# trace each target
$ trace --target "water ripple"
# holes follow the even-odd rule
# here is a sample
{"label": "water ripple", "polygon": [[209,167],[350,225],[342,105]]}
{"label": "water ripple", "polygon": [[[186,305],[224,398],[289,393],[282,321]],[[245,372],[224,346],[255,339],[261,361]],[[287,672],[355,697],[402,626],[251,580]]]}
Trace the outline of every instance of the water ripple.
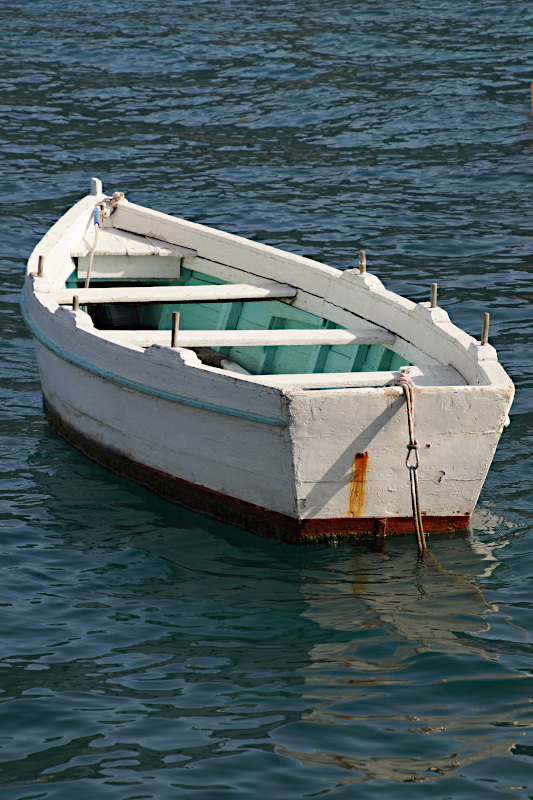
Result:
{"label": "water ripple", "polygon": [[[254,0],[182,3],[167,0],[80,3],[36,1],[0,6],[2,31],[0,121],[2,132],[0,300],[3,322],[0,420],[2,589],[0,787],[5,800],[93,798],[298,798],[332,795],[336,798],[527,798],[531,793],[532,725],[531,702],[532,451],[531,368],[532,299],[531,180],[533,122],[529,109],[531,7],[522,0],[506,5],[496,0],[404,3],[289,0],[260,5]],[[432,538],[430,559],[418,565],[409,538],[359,547],[296,548],[275,544],[171,506],[92,465],[53,433],[44,422],[34,353],[17,305],[25,258],[51,223],[87,189],[92,174],[100,175],[107,190],[124,189],[133,200],[323,260],[341,268],[353,266],[360,248],[388,287],[418,301],[427,298],[431,281],[439,283],[439,301],[456,323],[478,336],[482,310],[491,312],[491,339],[518,387],[510,427],[505,433],[466,538]]]}

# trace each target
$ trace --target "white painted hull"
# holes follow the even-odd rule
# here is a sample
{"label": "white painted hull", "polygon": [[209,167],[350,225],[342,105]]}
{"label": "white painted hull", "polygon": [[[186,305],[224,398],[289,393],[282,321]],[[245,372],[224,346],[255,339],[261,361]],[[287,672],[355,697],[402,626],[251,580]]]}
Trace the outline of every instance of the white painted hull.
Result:
{"label": "white painted hull", "polygon": [[[406,466],[407,416],[401,387],[387,386],[312,390],[290,387],[290,376],[247,377],[201,364],[192,351],[116,341],[95,329],[86,313],[59,307],[54,298],[73,268],[70,253],[87,227],[87,217],[99,196],[88,196],[56,224],[29,260],[24,306],[26,320],[33,331],[47,412],[58,428],[85,452],[121,474],[126,474],[174,500],[261,533],[292,536],[364,531],[399,532],[411,529],[412,505]],[[379,324],[395,335],[399,351],[418,364],[451,366],[464,378],[461,385],[415,386],[415,427],[420,446],[419,482],[422,514],[428,531],[465,527],[479,495],[512,402],[513,386],[489,344],[483,346],[453,326],[444,311],[414,304],[387,291],[375,277],[344,272],[128,204],[113,217],[115,225],[196,251],[205,269],[208,261],[220,279],[251,284],[258,279],[282,281],[298,288],[297,305],[352,329],[365,313],[365,327]],[[247,274],[233,252],[246,247],[256,272]],[[45,254],[47,267],[43,278],[32,277],[38,256]]]}

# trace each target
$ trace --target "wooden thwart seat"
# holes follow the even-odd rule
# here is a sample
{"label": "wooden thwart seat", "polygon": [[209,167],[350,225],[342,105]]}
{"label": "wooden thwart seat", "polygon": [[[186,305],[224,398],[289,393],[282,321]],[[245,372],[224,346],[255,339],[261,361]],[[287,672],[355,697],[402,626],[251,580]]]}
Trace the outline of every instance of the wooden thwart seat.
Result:
{"label": "wooden thwart seat", "polygon": [[[148,256],[189,258],[197,256],[197,250],[153,238],[149,236],[140,235],[114,228],[100,227],[94,254],[97,257],[121,257],[140,258]],[[92,228],[84,237],[71,251],[71,257],[84,259],[90,255],[94,240],[94,233]]]}
{"label": "wooden thwart seat", "polygon": [[[366,345],[371,344],[392,345],[396,338],[394,334],[382,328],[376,327],[362,330],[325,329],[235,330],[179,330],[177,338],[177,346],[185,348],[204,347],[290,346],[313,345]],[[170,345],[171,335],[170,330],[105,330],[105,337],[116,343],[141,347],[148,347],[155,344],[162,345]]]}
{"label": "wooden thwart seat", "polygon": [[[120,280],[176,280],[179,276],[182,267],[191,266],[196,259],[197,251],[191,248],[113,228],[101,227],[98,234],[91,271],[91,280],[98,279],[113,281]],[[94,240],[94,233],[90,229],[71,252],[71,257],[77,260],[77,276],[80,280],[86,277]]]}
{"label": "wooden thwart seat", "polygon": [[177,303],[247,301],[273,299],[294,299],[298,290],[292,286],[276,283],[266,283],[264,284],[233,284],[189,286],[170,286],[91,288],[65,289],[53,291],[52,296],[59,305],[71,305],[75,294],[79,299],[80,305],[140,304],[145,303]]}
{"label": "wooden thwart seat", "polygon": [[[398,378],[399,373],[394,371],[375,371],[371,372],[295,374],[252,376],[248,379],[255,383],[268,385],[283,389],[296,389],[356,388],[384,386],[391,383]],[[451,366],[431,365],[425,365],[421,367],[411,366],[407,374],[415,386],[465,386],[467,382],[460,373]]]}

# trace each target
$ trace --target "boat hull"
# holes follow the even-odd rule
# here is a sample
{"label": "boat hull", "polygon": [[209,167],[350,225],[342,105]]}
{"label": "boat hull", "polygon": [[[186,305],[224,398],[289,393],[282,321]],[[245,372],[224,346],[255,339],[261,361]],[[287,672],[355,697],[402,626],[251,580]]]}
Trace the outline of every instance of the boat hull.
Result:
{"label": "boat hull", "polygon": [[[237,377],[191,366],[173,349],[156,350],[153,365],[146,353],[118,353],[100,338],[82,333],[43,315],[39,327],[31,321],[47,414],[56,429],[80,450],[114,472],[131,479],[171,501],[264,536],[294,541],[331,536],[386,535],[413,532],[408,470],[405,465],[408,435],[405,401],[399,387],[288,393],[255,386],[248,395]],[[420,391],[415,398],[415,428],[421,442],[420,491],[424,528],[432,533],[466,529],[500,435],[509,400],[506,390],[486,387],[443,388]],[[139,363],[147,366],[139,383]],[[168,371],[172,382],[164,383]],[[67,313],[60,319],[71,322]]]}
{"label": "boat hull", "polygon": [[[139,463],[94,439],[90,439],[63,419],[43,396],[44,411],[51,426],[72,445],[93,461],[114,473],[138,484],[166,500],[207,516],[249,531],[266,538],[276,539],[298,544],[331,539],[359,538],[367,536],[382,536],[414,533],[413,516],[385,518],[335,518],[297,519],[207,488]],[[471,516],[426,516],[424,520],[425,528],[433,533],[450,533],[466,531]]]}
{"label": "boat hull", "polygon": [[[167,499],[263,535],[294,539],[331,534],[406,533],[413,530],[408,470],[405,465],[408,436],[405,403],[398,387],[318,393],[296,392],[288,397],[280,393],[261,403],[260,392],[253,402],[237,407],[223,388],[239,380],[223,375],[213,389],[210,373],[200,374],[168,349],[161,357],[174,358],[175,389],[189,394],[179,396],[151,389],[127,378],[128,359],[118,359],[122,374],[110,373],[104,360],[97,368],[95,354],[85,363],[67,330],[55,329],[56,345],[39,331],[35,343],[47,413],[57,429],[82,451],[120,475],[129,476]],[[428,533],[465,528],[475,505],[500,434],[500,429],[484,430],[488,413],[496,414],[495,423],[499,426],[506,408],[505,393],[494,390],[471,392],[468,404],[463,393],[444,390],[418,393],[415,410],[417,433],[421,438],[420,490],[423,516]],[[151,380],[156,385],[164,385],[156,370]],[[219,406],[206,404],[205,398],[217,399]],[[195,394],[193,376],[200,381]],[[195,396],[204,397],[204,403],[196,403]]]}

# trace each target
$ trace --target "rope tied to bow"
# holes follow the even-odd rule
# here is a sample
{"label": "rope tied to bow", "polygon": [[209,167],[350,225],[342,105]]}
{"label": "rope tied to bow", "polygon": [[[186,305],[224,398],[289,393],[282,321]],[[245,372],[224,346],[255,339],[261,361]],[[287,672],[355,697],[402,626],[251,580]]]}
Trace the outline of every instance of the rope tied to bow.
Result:
{"label": "rope tied to bow", "polygon": [[85,282],[85,288],[89,287],[91,272],[94,256],[96,249],[98,238],[98,234],[100,222],[99,213],[99,207],[98,205],[93,209],[94,234],[93,242],[91,250],[89,256],[89,262],[88,264]]}
{"label": "rope tied to bow", "polygon": [[409,471],[413,518],[418,547],[419,560],[421,560],[427,549],[426,540],[423,528],[422,519],[420,508],[420,503],[417,472],[419,465],[419,443],[414,434],[414,394],[411,382],[407,376],[400,374],[394,385],[401,387],[403,391],[406,402],[409,436],[409,441],[407,448],[406,466]]}

